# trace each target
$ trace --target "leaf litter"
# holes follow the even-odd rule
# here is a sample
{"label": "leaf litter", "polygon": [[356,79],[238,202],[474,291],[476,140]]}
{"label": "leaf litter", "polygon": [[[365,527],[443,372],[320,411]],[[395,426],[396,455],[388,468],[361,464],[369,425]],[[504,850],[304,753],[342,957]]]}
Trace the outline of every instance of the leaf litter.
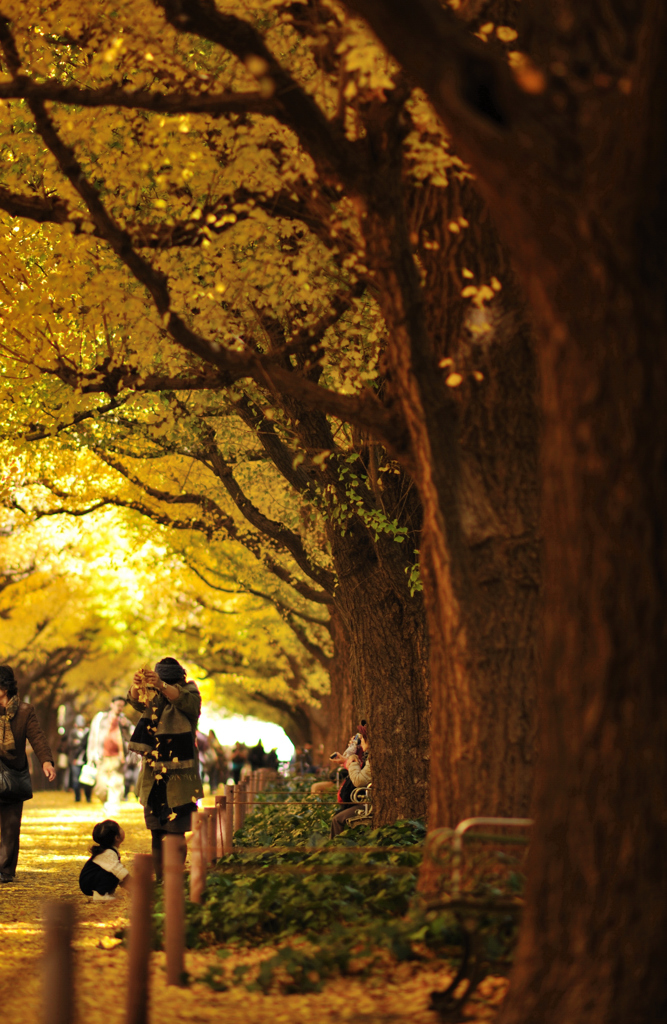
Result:
{"label": "leaf litter", "polygon": [[[114,903],[94,903],[79,891],[78,874],[90,851],[92,826],[105,815],[100,804],[74,804],[71,793],[38,793],[24,808],[20,854],[16,882],[1,887],[0,934],[3,968],[0,974],[0,996],[6,1018],[34,1024],[42,1019],[41,957],[43,948],[42,905],[48,900],[69,900],[76,905],[75,974],[77,1018],[87,1024],[121,1024],[125,1018],[125,984],[128,951],[117,936],[128,924],[131,897],[122,889]],[[150,1019],[169,1024],[226,1020],[226,1024],[332,1024],[347,1022],[410,1024],[440,1024],[437,1015],[428,1009],[432,990],[445,988],[453,976],[452,966],[440,959],[398,962],[382,950],[371,971],[358,979],[353,964],[347,975],[326,980],[319,991],[283,994],[279,978],[268,992],[248,990],[247,986],[225,984],[222,977],[258,975],[263,962],[279,953],[284,944],[277,942],[272,946],[215,945],[186,952],[186,967],[191,983],[180,990],[166,986],[164,953],[156,950],[151,957]],[[116,816],[127,834],[121,853],[130,870],[133,854],[150,852],[150,836],[144,825],[142,808],[134,802],[127,802]],[[465,1019],[472,1024],[493,1019],[508,987],[506,978],[487,976],[465,1010]]]}

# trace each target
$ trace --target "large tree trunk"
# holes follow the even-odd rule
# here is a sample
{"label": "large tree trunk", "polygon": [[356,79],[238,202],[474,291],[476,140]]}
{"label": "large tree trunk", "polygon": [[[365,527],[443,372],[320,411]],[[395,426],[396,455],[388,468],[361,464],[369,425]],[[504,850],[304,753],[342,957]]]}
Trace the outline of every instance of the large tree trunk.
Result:
{"label": "large tree trunk", "polygon": [[388,824],[399,818],[425,817],[427,806],[429,763],[429,702],[427,629],[422,594],[410,595],[405,556],[400,545],[383,535],[374,543],[369,530],[358,523],[351,523],[344,537],[332,531],[332,551],[339,582],[336,594],[336,606],[343,620],[350,645],[350,665],[358,715],[369,722],[374,786],[374,820],[376,825]]}
{"label": "large tree trunk", "polygon": [[[667,836],[667,703],[665,699],[667,560],[664,525],[667,518],[667,332],[665,239],[667,180],[667,18],[664,4],[655,3],[643,27],[643,45],[633,54],[632,101],[622,112],[598,107],[595,120],[611,151],[597,154],[599,163],[579,201],[578,222],[562,222],[559,235],[570,243],[556,286],[549,295],[529,267],[522,239],[515,245],[542,329],[546,586],[545,655],[541,707],[541,754],[527,909],[505,1022],[554,1024],[636,1024],[667,1019],[665,936],[667,932],[667,876],[664,865]],[[600,187],[612,188],[605,203]],[[631,33],[624,44],[633,53]],[[579,224],[589,225],[583,240]]]}
{"label": "large tree trunk", "polygon": [[[383,169],[366,230],[372,258],[384,283],[379,297],[390,332],[388,356],[411,435],[415,462],[413,470],[425,508],[421,559],[431,636],[431,671],[438,682],[432,693],[430,826],[450,825],[474,814],[525,815],[529,810],[535,755],[536,693],[535,657],[539,574],[536,372],[531,336],[512,274],[484,208],[470,182],[451,181],[449,188],[406,189],[397,173]],[[471,279],[461,275],[465,267],[478,287],[498,278],[503,288],[491,303],[476,308],[461,292]],[[414,264],[406,258],[408,234],[417,247],[425,279],[421,291]],[[463,235],[448,228],[461,216],[472,226]],[[464,378],[455,388],[446,383],[452,371]],[[407,190],[409,213],[402,208]]]}
{"label": "large tree trunk", "polygon": [[387,0],[373,25],[431,96],[463,152],[473,161],[494,216],[514,254],[538,327],[543,412],[544,644],[540,694],[540,744],[526,914],[503,1024],[640,1024],[667,1019],[667,977],[664,947],[667,930],[667,876],[665,872],[667,761],[667,705],[665,701],[667,554],[664,523],[667,516],[667,336],[665,228],[667,221],[667,12],[662,0],[603,4],[534,3],[526,7],[527,42],[536,65],[519,74],[523,97],[512,87],[493,53],[462,42],[451,17],[438,4],[418,1],[407,19],[394,0]]}
{"label": "large tree trunk", "polygon": [[323,764],[327,765],[330,754],[337,750],[342,751],[347,740],[356,729],[358,720],[352,676],[350,644],[345,625],[339,612],[335,607],[331,609],[330,626],[333,648],[333,654],[329,665],[330,693],[322,699],[324,721],[320,727],[320,740],[323,745]]}

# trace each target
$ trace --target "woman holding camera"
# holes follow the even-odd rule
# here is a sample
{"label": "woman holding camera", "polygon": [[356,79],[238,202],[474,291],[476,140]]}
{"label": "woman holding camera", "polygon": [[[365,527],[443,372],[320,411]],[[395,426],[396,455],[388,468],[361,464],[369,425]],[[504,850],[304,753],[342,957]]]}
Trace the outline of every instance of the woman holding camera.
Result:
{"label": "woman holding camera", "polygon": [[[142,715],[129,744],[129,750],[142,755],[142,766],[137,785],[137,796],[144,809],[145,821],[152,834],[152,853],[157,879],[162,877],[162,838],[168,833],[183,835],[191,829],[191,816],[203,794],[196,743],[197,726],[201,709],[201,696],[194,682],[187,682],[185,670],[176,659],[167,657],[156,664],[155,671],[147,669],[137,673],[128,695],[128,703]],[[186,846],[183,837],[182,852],[185,860]]]}

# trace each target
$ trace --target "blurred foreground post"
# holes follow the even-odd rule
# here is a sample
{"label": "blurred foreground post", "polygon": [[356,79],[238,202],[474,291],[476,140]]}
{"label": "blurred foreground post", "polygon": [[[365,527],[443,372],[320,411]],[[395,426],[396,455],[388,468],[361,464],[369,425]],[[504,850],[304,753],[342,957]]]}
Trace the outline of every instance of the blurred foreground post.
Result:
{"label": "blurred foreground post", "polygon": [[212,866],[216,858],[216,824],[217,812],[215,807],[210,808],[206,808],[204,812],[206,817],[205,825],[206,829],[206,854],[205,858],[207,867]]}
{"label": "blurred foreground post", "polygon": [[245,822],[247,805],[248,782],[247,779],[242,780],[239,789],[240,827],[243,828]]}
{"label": "blurred foreground post", "polygon": [[242,783],[240,782],[233,787],[233,832],[236,833],[242,826],[241,816],[242,812],[242,806],[243,792]]}
{"label": "blurred foreground post", "polygon": [[[42,1024],[72,1024],[74,1017],[74,979],[72,942],[75,918],[75,909],[73,903],[57,901],[48,901],[43,908],[45,943],[43,967]],[[20,985],[20,979],[16,977],[16,982]]]}
{"label": "blurred foreground post", "polygon": [[235,786],[226,786],[225,789],[227,803],[226,806],[226,830],[225,853],[231,853],[233,846],[234,818],[234,810]]}
{"label": "blurred foreground post", "polygon": [[163,866],[165,921],[165,935],[164,942],[166,958],[167,985],[175,985],[182,986],[184,982],[184,944],[185,914],[183,880],[183,853],[184,837],[178,834],[167,834],[163,840]]}
{"label": "blurred foreground post", "polygon": [[151,918],[153,879],[153,863],[151,855],[135,855],[132,873],[132,897],[128,959],[127,1004],[126,1024],[148,1024],[149,975],[150,955],[152,944],[152,922]]}
{"label": "blurred foreground post", "polygon": [[205,851],[206,839],[206,829],[204,816],[198,812],[192,815],[192,836],[190,846],[190,901],[194,903],[201,903],[202,894],[205,887],[206,873]]}
{"label": "blurred foreground post", "polygon": [[216,858],[218,859],[222,857],[225,851],[226,796],[215,796],[216,825]]}

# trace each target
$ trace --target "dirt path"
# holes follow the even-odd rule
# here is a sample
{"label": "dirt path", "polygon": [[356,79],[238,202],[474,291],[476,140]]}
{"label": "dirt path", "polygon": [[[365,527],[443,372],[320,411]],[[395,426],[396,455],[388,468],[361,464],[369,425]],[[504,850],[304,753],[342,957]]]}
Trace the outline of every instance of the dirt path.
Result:
{"label": "dirt path", "polygon": [[[94,905],[78,889],[78,874],[88,854],[93,824],[104,817],[100,805],[75,805],[71,794],[39,794],[25,806],[17,881],[0,889],[0,1002],[5,1020],[31,1024],[42,1022],[40,964],[42,944],[41,907],[46,899],[71,899],[77,906],[76,972],[78,1020],[83,1024],[124,1024],[127,951],[114,940],[114,933],[128,920],[129,900],[123,891],[115,903]],[[401,964],[388,981],[370,978],[362,982],[346,978],[329,983],[321,993],[302,995],[261,994],[238,987],[219,993],[195,981],[185,990],[166,986],[163,953],[153,954],[151,970],[151,1020],[163,1024],[188,1024],[193,1021],[233,1024],[338,1024],[342,1022],[413,1024],[437,1024],[437,1018],[427,1010],[429,992],[447,981],[443,973],[415,973],[410,963]],[[117,817],[127,834],[121,853],[129,868],[133,854],[150,852],[149,836],[144,826],[142,809],[136,804],[125,804]],[[193,979],[201,977],[209,966],[218,962],[216,949],[186,953],[186,967]],[[486,1019],[494,1014],[482,1011],[474,1020]]]}

